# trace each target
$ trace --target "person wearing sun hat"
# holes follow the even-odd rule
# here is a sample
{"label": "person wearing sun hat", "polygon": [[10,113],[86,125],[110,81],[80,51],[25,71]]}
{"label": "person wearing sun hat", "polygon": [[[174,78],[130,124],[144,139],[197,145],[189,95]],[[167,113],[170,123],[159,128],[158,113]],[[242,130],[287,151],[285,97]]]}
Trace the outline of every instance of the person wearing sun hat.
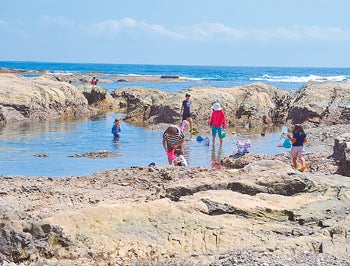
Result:
{"label": "person wearing sun hat", "polygon": [[220,141],[220,145],[222,145],[224,136],[222,133],[223,133],[223,129],[227,128],[226,127],[226,118],[224,113],[222,109],[220,104],[216,102],[216,103],[213,104],[212,109],[212,114],[208,122],[208,125],[211,126],[212,130],[212,140],[214,145],[215,143],[216,134],[218,134],[219,139]]}

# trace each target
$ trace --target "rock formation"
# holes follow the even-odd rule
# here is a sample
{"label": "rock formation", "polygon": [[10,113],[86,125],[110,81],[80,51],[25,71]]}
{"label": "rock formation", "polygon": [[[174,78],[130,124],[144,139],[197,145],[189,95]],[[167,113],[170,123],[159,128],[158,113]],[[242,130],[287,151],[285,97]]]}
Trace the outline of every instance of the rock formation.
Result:
{"label": "rock formation", "polygon": [[85,86],[77,87],[66,81],[68,76],[64,75],[65,78],[60,78],[60,76],[41,76],[34,78],[27,78],[11,74],[2,74],[0,77],[0,124],[4,124],[8,122],[20,121],[32,119],[44,120],[67,116],[86,116],[94,114],[99,111],[112,110],[116,108],[116,103],[109,93],[104,89],[98,86]]}
{"label": "rock formation", "polygon": [[131,265],[137,262],[153,261],[163,265],[172,260],[172,265],[208,265],[232,250],[243,250],[268,254],[287,254],[291,257],[307,253],[346,258],[350,247],[349,235],[350,227],[350,181],[347,177],[314,173],[300,173],[279,160],[262,160],[251,163],[239,170],[217,170],[201,168],[161,167],[137,167],[129,169],[119,169],[96,173],[89,177],[72,177],[61,179],[10,177],[0,176],[2,212],[1,221],[0,259],[4,258],[17,263],[23,261],[48,265],[78,265],[90,265],[101,262],[113,265]]}
{"label": "rock formation", "polygon": [[[263,117],[265,116],[270,121],[278,124],[283,122],[290,102],[291,96],[288,92],[260,83],[243,86],[228,88],[196,87],[190,89],[185,92],[190,93],[192,102],[191,109],[196,123],[202,125],[206,125],[211,113],[211,108],[214,102],[220,102],[225,112],[229,126],[236,126],[255,127],[263,125]],[[179,112],[185,93],[166,93],[155,89],[135,88],[128,88],[118,89],[110,94],[119,102],[119,107],[126,107],[126,120],[147,124],[166,123],[179,123]]]}
{"label": "rock formation", "polygon": [[[61,178],[0,176],[0,265],[198,265],[233,265],[244,256],[253,265],[272,254],[271,264],[276,261],[286,265],[304,259],[311,265],[350,265],[350,178],[338,174],[349,175],[349,83],[307,85],[293,96],[286,92],[273,87],[258,83],[239,87],[217,89],[200,87],[188,89],[193,101],[192,109],[197,125],[205,125],[214,102],[219,101],[224,108],[230,125],[253,127],[262,125],[265,116],[275,123],[283,122],[286,117],[289,122],[311,125],[307,130],[310,148],[306,158],[312,164],[303,174],[290,167],[291,160],[289,152],[273,156],[247,154],[238,158],[224,158],[222,169],[145,166],[104,171],[89,176]],[[25,78],[2,73],[0,87],[0,118],[2,122],[27,119],[45,119],[59,116],[90,113],[87,97],[91,106],[108,98],[107,93],[89,94],[66,82],[60,82],[49,77]],[[158,90],[139,88],[122,88],[111,93],[119,110],[124,110],[129,121],[151,125],[158,123],[176,123],[184,93],[166,93]],[[83,156],[107,156],[103,152]]]}
{"label": "rock formation", "polygon": [[342,175],[349,176],[350,176],[350,133],[345,133],[343,134],[338,136],[335,140],[335,144],[333,150],[334,151],[333,156],[338,163],[339,166],[338,173]]}
{"label": "rock formation", "polygon": [[294,94],[288,112],[287,121],[289,121],[293,124],[307,124],[316,126],[321,125],[342,124],[346,124],[350,123],[350,82],[344,82],[342,83],[314,83],[308,84],[303,87]]}
{"label": "rock formation", "polygon": [[74,116],[90,114],[93,112],[89,107],[86,99],[80,91],[76,87],[64,82],[55,81],[51,78],[46,76],[42,76],[35,78],[27,78],[10,74],[2,74],[0,77],[1,78],[0,87],[0,122],[5,123],[9,121],[19,121],[27,119],[44,119],[55,118],[63,116]]}

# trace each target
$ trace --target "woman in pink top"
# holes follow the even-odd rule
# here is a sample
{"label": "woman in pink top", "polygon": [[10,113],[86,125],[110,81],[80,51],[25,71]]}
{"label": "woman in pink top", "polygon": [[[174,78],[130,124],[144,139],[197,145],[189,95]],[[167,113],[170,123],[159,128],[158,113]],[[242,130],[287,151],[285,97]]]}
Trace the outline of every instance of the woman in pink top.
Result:
{"label": "woman in pink top", "polygon": [[211,117],[208,123],[211,126],[212,130],[212,139],[214,145],[215,143],[215,139],[217,132],[220,140],[220,145],[222,145],[223,141],[222,129],[225,128],[226,128],[226,118],[224,113],[219,103],[214,103],[214,104],[212,107],[213,112],[212,113]]}

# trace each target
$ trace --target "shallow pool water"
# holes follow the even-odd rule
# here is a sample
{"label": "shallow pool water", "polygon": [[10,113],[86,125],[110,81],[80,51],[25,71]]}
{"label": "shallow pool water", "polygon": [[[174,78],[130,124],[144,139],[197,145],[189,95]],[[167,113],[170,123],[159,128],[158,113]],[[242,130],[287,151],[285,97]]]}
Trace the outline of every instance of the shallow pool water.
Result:
{"label": "shallow pool water", "polygon": [[[36,121],[10,125],[0,128],[0,175],[54,176],[59,177],[73,175],[89,175],[95,172],[118,168],[127,168],[133,166],[144,166],[153,162],[157,165],[167,165],[167,158],[162,146],[162,137],[163,131],[150,130],[132,125],[122,120],[122,134],[119,142],[115,142],[111,133],[111,128],[115,118],[120,118],[122,114],[105,114],[86,119],[67,121]],[[216,144],[207,146],[202,142],[195,141],[197,136],[192,136],[187,133],[184,147],[185,155],[190,166],[202,166],[209,167],[217,165],[224,156],[228,156],[234,153],[235,144],[238,139],[251,139],[251,153],[276,154],[289,150],[278,147],[280,141],[280,130],[262,137],[258,134],[227,134],[222,147],[219,146],[218,139]],[[68,157],[75,154],[82,154],[88,152],[96,152],[104,150],[117,153],[119,157],[93,159],[84,157],[76,158]],[[47,157],[40,157],[36,155],[47,155]]]}

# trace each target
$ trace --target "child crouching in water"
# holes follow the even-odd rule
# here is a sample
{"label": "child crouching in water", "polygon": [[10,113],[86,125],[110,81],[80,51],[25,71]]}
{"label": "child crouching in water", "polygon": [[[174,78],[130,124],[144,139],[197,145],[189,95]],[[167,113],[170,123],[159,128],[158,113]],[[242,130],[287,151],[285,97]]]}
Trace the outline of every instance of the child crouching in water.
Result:
{"label": "child crouching in water", "polygon": [[183,153],[181,149],[176,149],[174,152],[174,154],[176,157],[173,161],[174,166],[182,166],[187,167],[187,162],[184,156],[183,157]]}
{"label": "child crouching in water", "polygon": [[[304,148],[304,144],[307,140],[306,138],[307,136],[303,129],[304,128],[300,125],[295,125],[295,126],[292,132],[292,135],[290,134],[287,135],[290,140],[292,143],[292,147],[291,152],[293,167],[299,170],[300,171],[304,171],[306,167],[306,163],[304,158],[305,152]],[[301,167],[297,168],[297,161],[298,157],[301,163]]]}

